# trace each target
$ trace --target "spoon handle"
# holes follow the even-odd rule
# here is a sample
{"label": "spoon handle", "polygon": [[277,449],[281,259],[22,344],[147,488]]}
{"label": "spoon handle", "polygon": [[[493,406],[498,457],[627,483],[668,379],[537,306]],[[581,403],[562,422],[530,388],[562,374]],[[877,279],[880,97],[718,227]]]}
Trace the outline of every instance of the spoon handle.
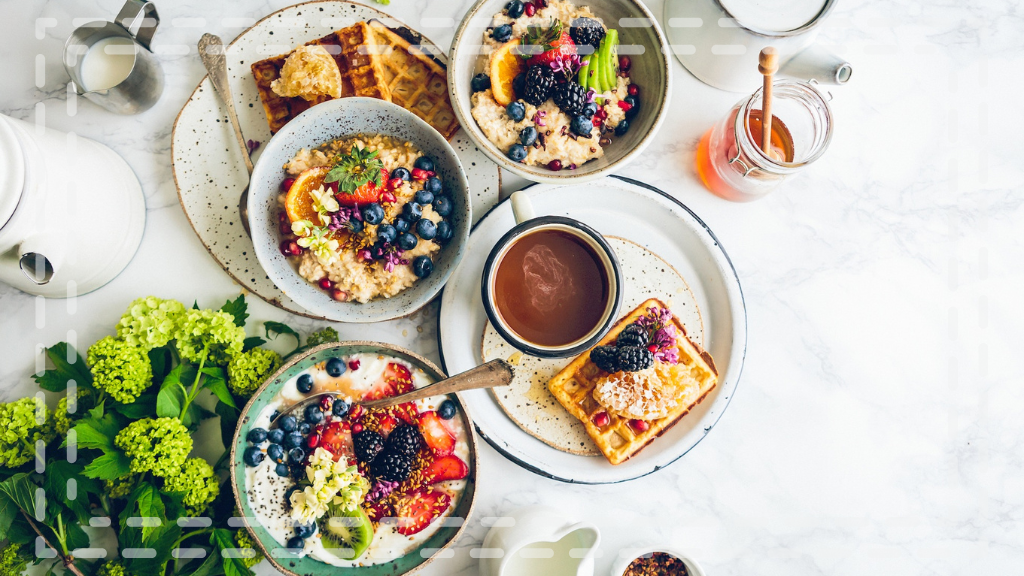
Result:
{"label": "spoon handle", "polygon": [[513,378],[513,371],[510,365],[501,359],[491,361],[465,372],[430,385],[396,396],[368,402],[358,402],[362,407],[368,409],[381,408],[431,397],[475,389],[509,385]]}
{"label": "spoon handle", "polygon": [[242,134],[241,129],[233,103],[228,80],[225,51],[222,41],[217,35],[205,33],[198,42],[198,50],[204,65],[208,72],[215,91],[227,107],[229,119],[233,128],[234,133],[242,153],[243,160],[250,175],[253,171],[253,165],[249,155],[247,144]]}

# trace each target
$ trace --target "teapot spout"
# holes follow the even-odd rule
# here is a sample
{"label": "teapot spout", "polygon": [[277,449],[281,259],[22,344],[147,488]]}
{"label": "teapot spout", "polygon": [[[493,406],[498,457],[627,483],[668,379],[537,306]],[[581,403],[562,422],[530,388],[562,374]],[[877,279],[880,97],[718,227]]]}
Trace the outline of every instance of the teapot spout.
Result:
{"label": "teapot spout", "polygon": [[37,236],[23,241],[19,247],[19,267],[29,280],[37,285],[44,285],[50,282],[58,270],[63,259],[64,249],[60,238],[47,236]]}
{"label": "teapot spout", "polygon": [[852,65],[847,61],[826,49],[816,45],[811,45],[788,60],[780,67],[779,73],[788,76],[805,80],[814,80],[822,84],[841,85],[849,81],[852,74]]}

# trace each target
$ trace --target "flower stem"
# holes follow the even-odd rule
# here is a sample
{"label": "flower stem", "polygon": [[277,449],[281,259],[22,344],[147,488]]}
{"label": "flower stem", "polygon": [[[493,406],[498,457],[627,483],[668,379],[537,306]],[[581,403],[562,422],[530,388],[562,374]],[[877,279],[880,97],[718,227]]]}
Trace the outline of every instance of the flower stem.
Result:
{"label": "flower stem", "polygon": [[51,548],[60,558],[64,566],[76,576],[85,576],[81,571],[74,563],[74,559],[71,555],[61,551],[52,544],[40,530],[31,517],[24,510],[20,510],[30,526],[49,548]]}
{"label": "flower stem", "polygon": [[186,396],[179,419],[183,420],[192,401],[196,397],[198,384],[202,378],[204,366],[208,356],[209,348],[209,343],[205,344],[200,364],[197,370],[196,378]]}

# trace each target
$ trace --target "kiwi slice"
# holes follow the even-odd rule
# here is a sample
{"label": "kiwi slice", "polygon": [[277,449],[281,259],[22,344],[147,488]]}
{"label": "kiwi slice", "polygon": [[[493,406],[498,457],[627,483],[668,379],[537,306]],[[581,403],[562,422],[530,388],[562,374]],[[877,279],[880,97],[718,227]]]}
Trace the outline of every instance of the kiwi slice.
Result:
{"label": "kiwi slice", "polygon": [[322,545],[331,553],[343,560],[353,560],[359,558],[367,549],[373,540],[374,532],[372,523],[361,507],[357,507],[354,511],[346,511],[332,504],[329,508],[328,513],[319,521]]}

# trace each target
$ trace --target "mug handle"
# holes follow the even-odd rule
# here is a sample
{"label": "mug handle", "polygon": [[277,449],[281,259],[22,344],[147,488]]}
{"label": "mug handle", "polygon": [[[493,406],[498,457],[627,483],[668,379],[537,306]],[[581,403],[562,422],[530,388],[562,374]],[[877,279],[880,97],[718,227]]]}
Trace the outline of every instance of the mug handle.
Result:
{"label": "mug handle", "polygon": [[534,208],[528,196],[523,191],[515,191],[510,197],[511,206],[515,219],[517,225],[536,217]]}
{"label": "mug handle", "polygon": [[[151,2],[140,0],[127,0],[114,21],[131,34],[140,45],[151,51],[150,44],[159,23],[159,17],[155,5]],[[138,23],[138,29],[133,34],[132,29]]]}

